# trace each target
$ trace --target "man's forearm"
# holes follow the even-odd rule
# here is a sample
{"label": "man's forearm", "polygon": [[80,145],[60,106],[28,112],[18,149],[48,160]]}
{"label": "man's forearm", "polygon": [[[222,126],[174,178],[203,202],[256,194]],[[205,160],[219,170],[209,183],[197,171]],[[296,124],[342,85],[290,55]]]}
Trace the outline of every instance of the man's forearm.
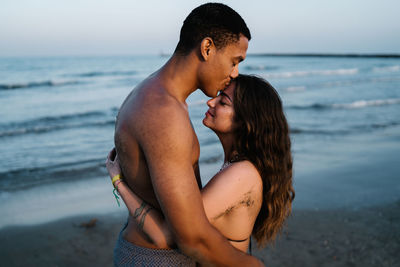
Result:
{"label": "man's forearm", "polygon": [[193,232],[197,232],[199,234],[196,238],[196,233],[192,234],[191,240],[181,240],[177,239],[178,246],[183,253],[193,258],[204,266],[264,266],[259,260],[233,247],[223,235],[216,229],[210,225],[209,229],[205,227],[200,228],[196,227],[199,231],[194,230]]}

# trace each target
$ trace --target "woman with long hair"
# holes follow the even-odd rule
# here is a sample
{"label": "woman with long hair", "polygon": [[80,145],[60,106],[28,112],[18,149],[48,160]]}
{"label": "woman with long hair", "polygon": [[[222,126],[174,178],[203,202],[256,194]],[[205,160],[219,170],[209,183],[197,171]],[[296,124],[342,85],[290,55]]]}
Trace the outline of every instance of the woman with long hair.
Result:
{"label": "woman with long hair", "polygon": [[[291,205],[295,195],[292,183],[292,165],[291,146],[288,124],[284,114],[281,100],[275,89],[266,81],[258,77],[249,75],[239,75],[231,84],[216,97],[206,102],[209,107],[202,124],[214,131],[217,135],[223,147],[224,153],[224,163],[221,169],[201,191],[205,212],[210,223],[215,227],[237,248],[246,252],[250,243],[250,235],[256,239],[258,246],[262,246],[274,240],[276,236],[282,229],[285,220],[291,212]],[[159,248],[173,248],[175,243],[163,215],[146,203],[130,190],[120,177],[121,173],[118,161],[118,156],[113,149],[109,154],[106,165],[114,186],[124,201],[131,214],[142,228],[149,240]]]}

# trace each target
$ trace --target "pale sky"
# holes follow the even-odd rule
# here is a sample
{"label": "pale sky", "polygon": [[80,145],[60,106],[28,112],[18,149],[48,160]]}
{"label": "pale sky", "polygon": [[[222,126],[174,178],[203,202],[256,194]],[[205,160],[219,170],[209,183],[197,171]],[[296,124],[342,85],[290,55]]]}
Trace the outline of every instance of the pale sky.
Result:
{"label": "pale sky", "polygon": [[[143,1],[125,0],[0,0],[0,56],[112,55],[125,54],[129,55],[146,54],[172,53],[178,41],[180,28],[185,18],[193,8],[208,1],[184,0],[149,0]],[[229,5],[243,17],[251,31],[253,38],[249,45],[248,53],[400,53],[400,0],[283,0],[279,1],[261,0],[233,0],[231,1],[218,1]]]}

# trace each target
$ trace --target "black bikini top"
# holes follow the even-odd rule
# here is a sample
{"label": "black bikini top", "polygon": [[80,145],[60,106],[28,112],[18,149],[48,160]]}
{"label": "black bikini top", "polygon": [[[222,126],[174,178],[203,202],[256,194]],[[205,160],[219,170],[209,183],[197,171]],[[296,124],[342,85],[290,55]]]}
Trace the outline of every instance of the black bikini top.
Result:
{"label": "black bikini top", "polygon": [[227,238],[228,241],[237,242],[243,242],[248,240],[250,238],[248,238],[241,240],[234,240]]}
{"label": "black bikini top", "polygon": [[252,255],[252,251],[251,240],[251,236],[248,238],[247,238],[243,240],[234,240],[227,238],[228,241],[237,242],[243,242],[249,239],[250,238],[249,247],[249,254]]}

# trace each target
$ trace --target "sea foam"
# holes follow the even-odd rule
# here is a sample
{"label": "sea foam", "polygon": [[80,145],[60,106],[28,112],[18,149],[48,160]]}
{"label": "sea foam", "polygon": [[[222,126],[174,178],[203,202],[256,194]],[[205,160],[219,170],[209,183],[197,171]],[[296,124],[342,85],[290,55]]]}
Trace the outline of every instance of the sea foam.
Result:
{"label": "sea foam", "polygon": [[300,71],[285,72],[277,73],[269,73],[263,74],[264,77],[269,78],[286,78],[299,77],[315,75],[316,76],[320,76],[341,75],[353,75],[358,73],[360,69],[356,68],[352,68],[350,69],[346,69],[326,70],[320,70]]}
{"label": "sea foam", "polygon": [[20,89],[24,88],[45,87],[53,87],[57,86],[74,85],[81,83],[81,82],[74,80],[45,80],[47,81],[43,81],[35,82],[35,81],[23,83],[16,83],[0,84],[0,90],[5,90]]}
{"label": "sea foam", "polygon": [[360,100],[349,103],[341,104],[332,104],[332,107],[335,108],[344,108],[349,109],[362,108],[370,106],[380,106],[387,105],[400,104],[400,98],[394,98],[392,99],[388,99],[368,100]]}

